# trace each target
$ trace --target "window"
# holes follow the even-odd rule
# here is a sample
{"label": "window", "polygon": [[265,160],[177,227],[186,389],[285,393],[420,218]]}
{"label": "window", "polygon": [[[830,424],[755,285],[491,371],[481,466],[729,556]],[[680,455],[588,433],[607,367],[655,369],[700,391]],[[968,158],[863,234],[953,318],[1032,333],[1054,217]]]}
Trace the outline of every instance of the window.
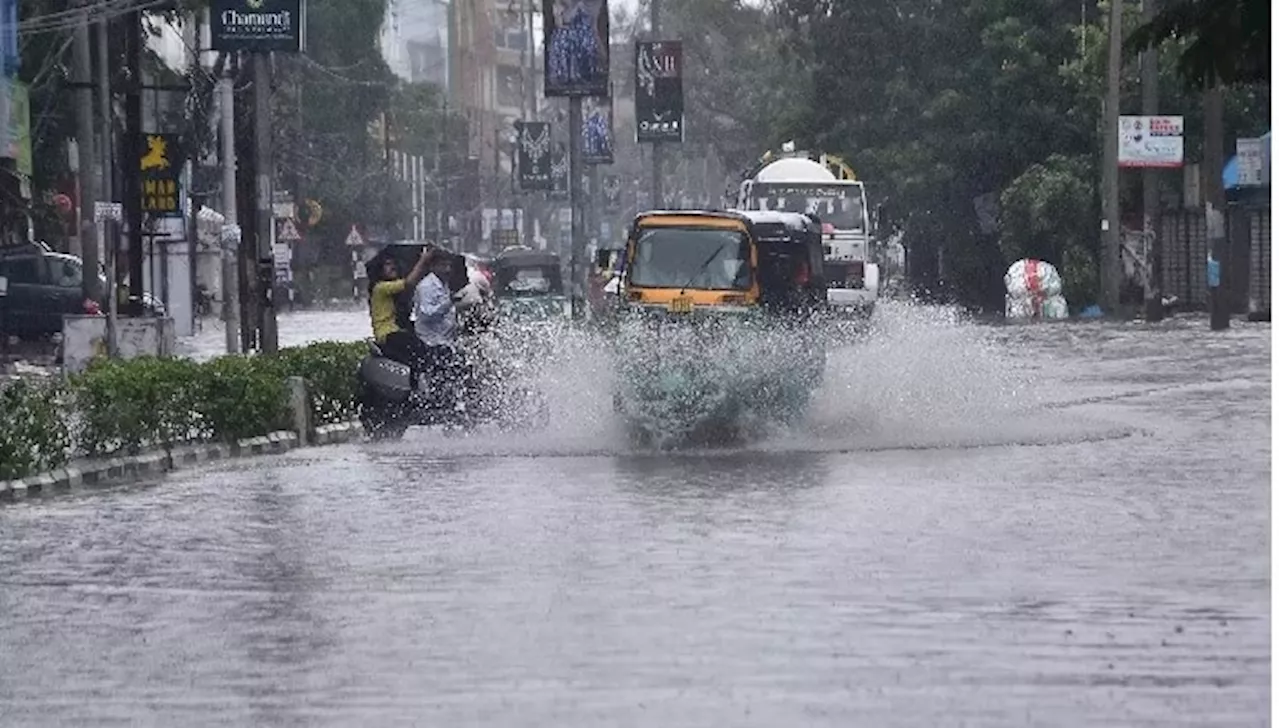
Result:
{"label": "window", "polygon": [[795,212],[803,214],[816,214],[823,223],[829,223],[839,230],[866,230],[866,224],[863,212],[861,188],[851,185],[830,185],[819,183],[753,183],[751,188],[752,206],[757,209]]}
{"label": "window", "polygon": [[523,51],[526,47],[526,35],[523,29],[506,27],[495,27],[494,32],[495,46],[500,49],[505,49],[515,51]]}
{"label": "window", "polygon": [[521,108],[523,88],[521,68],[506,65],[497,67],[496,71],[497,93],[497,102],[499,106],[514,108]]}
{"label": "window", "polygon": [[642,287],[675,288],[692,288],[704,290],[745,290],[751,286],[750,247],[746,235],[739,231],[698,228],[652,228],[642,232],[636,244],[636,251],[630,267],[630,284]]}
{"label": "window", "polygon": [[41,284],[40,268],[39,264],[40,259],[36,257],[23,258],[13,258],[0,260],[0,276],[6,277],[10,285],[19,284]]}

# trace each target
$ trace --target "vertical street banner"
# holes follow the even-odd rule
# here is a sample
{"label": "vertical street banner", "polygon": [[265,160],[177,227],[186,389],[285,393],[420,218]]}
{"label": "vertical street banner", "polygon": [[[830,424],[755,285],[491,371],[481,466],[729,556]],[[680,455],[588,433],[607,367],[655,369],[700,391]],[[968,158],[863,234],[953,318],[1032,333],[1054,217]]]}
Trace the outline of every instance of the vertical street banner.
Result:
{"label": "vertical street banner", "polygon": [[516,121],[518,184],[523,191],[548,190],[552,188],[552,148],[550,124],[546,122],[534,122]]}
{"label": "vertical street banner", "polygon": [[552,156],[551,165],[552,186],[550,192],[550,198],[558,200],[569,199],[569,159],[566,145],[558,142]]}
{"label": "vertical street banner", "polygon": [[181,190],[182,156],[179,149],[179,136],[175,134],[143,134],[141,147],[144,151],[139,163],[142,180],[142,212],[153,217],[182,217]]}
{"label": "vertical street banner", "polygon": [[609,66],[609,9],[607,0],[543,0],[544,97],[608,96]]}
{"label": "vertical street banner", "polygon": [[637,42],[635,64],[636,142],[641,143],[684,142],[684,119],[682,73],[682,49],[680,41],[661,41],[657,42]]}
{"label": "vertical street banner", "polygon": [[601,184],[604,201],[604,207],[606,211],[615,213],[621,211],[621,179],[619,175],[604,175],[601,180]]}
{"label": "vertical street banner", "polygon": [[20,60],[18,40],[18,0],[0,0],[0,58],[3,64],[0,74],[6,77],[15,77],[20,69]]}
{"label": "vertical street banner", "polygon": [[614,158],[613,105],[611,96],[606,97],[587,97],[583,99],[582,124],[581,134],[582,138],[583,160],[584,164],[613,164]]}

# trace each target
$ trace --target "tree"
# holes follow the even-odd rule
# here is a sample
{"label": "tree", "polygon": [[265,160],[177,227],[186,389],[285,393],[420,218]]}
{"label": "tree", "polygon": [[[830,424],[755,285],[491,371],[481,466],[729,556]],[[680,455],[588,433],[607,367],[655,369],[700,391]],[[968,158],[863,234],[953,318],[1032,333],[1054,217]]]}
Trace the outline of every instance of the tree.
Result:
{"label": "tree", "polygon": [[1126,42],[1127,52],[1135,55],[1171,40],[1180,44],[1177,67],[1179,74],[1190,88],[1205,89],[1216,80],[1227,86],[1270,82],[1270,0],[1177,0],[1162,8],[1151,22],[1142,25],[1132,32]]}

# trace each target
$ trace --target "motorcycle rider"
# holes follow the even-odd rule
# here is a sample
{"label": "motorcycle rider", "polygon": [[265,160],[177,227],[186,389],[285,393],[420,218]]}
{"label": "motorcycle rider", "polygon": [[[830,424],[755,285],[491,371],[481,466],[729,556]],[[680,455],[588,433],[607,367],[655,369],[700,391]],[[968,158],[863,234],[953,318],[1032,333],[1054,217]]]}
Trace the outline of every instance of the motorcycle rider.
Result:
{"label": "motorcycle rider", "polygon": [[369,306],[374,337],[385,354],[392,359],[408,365],[414,373],[422,371],[427,355],[423,344],[414,333],[401,328],[397,318],[397,299],[405,290],[414,289],[425,274],[433,249],[427,245],[407,277],[400,278],[396,261],[389,255],[380,255],[381,260],[373,263],[371,272],[376,271],[377,278],[370,288]]}
{"label": "motorcycle rider", "polygon": [[450,256],[444,250],[434,250],[428,262],[428,273],[415,288],[413,306],[415,334],[422,348],[429,384],[429,392],[442,395],[449,380],[457,381],[464,372],[456,346],[457,328],[457,312],[448,283],[453,264]]}

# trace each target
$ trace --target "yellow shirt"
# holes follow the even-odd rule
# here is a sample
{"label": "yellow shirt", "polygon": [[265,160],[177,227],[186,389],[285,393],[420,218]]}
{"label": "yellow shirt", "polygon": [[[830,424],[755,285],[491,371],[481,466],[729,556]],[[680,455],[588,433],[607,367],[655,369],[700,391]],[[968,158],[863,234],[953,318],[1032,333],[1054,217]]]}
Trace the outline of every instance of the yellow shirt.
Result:
{"label": "yellow shirt", "polygon": [[390,281],[384,281],[376,284],[371,294],[370,307],[374,337],[379,342],[383,342],[386,336],[399,330],[396,320],[396,306],[395,297],[404,291],[406,287],[405,279]]}

